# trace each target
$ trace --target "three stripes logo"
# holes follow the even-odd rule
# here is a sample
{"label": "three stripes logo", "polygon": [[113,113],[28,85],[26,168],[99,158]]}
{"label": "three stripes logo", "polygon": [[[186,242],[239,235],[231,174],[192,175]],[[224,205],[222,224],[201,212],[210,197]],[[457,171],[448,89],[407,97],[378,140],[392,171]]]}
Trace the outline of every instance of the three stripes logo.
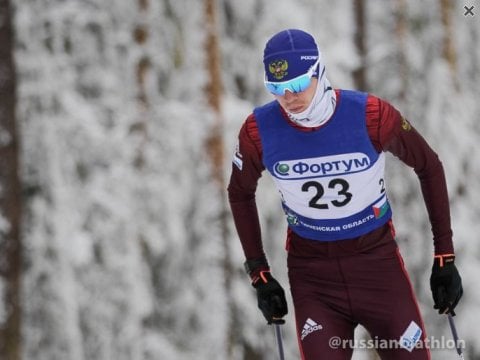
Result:
{"label": "three stripes logo", "polygon": [[308,318],[305,323],[301,334],[301,340],[303,341],[305,337],[306,337],[310,334],[316,331],[321,330],[323,329],[322,325],[318,324],[313,320],[310,318]]}

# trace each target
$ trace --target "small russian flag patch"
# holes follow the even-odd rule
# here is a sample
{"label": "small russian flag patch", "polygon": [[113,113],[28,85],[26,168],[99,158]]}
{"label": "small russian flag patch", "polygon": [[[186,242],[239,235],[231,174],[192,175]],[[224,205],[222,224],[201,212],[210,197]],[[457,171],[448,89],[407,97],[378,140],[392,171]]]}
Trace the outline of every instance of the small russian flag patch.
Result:
{"label": "small russian flag patch", "polygon": [[242,154],[240,153],[239,148],[239,144],[237,144],[235,148],[235,151],[233,157],[233,163],[237,166],[239,170],[242,170],[243,166]]}
{"label": "small russian flag patch", "polygon": [[389,204],[385,195],[380,201],[373,205],[373,209],[375,217],[376,219],[380,218],[385,215],[389,208]]}

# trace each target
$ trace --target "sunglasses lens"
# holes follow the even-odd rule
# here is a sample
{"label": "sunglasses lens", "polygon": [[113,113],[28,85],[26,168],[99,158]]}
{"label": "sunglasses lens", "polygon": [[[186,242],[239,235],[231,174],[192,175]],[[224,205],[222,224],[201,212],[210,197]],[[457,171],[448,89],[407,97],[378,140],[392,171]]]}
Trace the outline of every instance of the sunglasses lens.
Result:
{"label": "sunglasses lens", "polygon": [[306,75],[297,79],[294,84],[292,84],[291,88],[293,91],[294,92],[302,92],[306,90],[310,85],[311,83],[311,79],[312,79],[310,75]]}
{"label": "sunglasses lens", "polygon": [[272,94],[283,96],[285,93],[285,91],[289,91],[293,93],[296,93],[304,91],[310,86],[311,82],[311,76],[308,74],[306,74],[286,82],[277,82],[279,83],[271,82],[265,82],[266,87]]}

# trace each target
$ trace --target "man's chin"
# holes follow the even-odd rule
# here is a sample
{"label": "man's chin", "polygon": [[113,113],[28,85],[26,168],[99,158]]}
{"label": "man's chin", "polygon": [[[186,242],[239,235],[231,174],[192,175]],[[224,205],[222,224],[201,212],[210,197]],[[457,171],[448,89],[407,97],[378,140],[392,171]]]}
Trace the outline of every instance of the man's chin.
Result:
{"label": "man's chin", "polygon": [[294,107],[296,108],[288,109],[287,110],[288,112],[293,114],[297,114],[302,112],[304,110],[303,107]]}

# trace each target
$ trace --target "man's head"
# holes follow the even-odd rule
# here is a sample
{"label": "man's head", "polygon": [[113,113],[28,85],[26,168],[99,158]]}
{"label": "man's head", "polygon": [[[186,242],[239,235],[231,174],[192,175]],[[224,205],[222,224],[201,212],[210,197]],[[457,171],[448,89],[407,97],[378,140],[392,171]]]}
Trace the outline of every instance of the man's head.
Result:
{"label": "man's head", "polygon": [[275,95],[283,96],[287,90],[292,93],[302,92],[308,88],[311,82],[311,77],[318,77],[318,69],[321,68],[319,51],[314,39],[311,35],[301,30],[293,29],[288,29],[275,34],[267,43],[264,50],[265,85],[269,91]]}
{"label": "man's head", "polygon": [[315,127],[327,121],[333,114],[336,104],[336,94],[326,76],[321,54],[313,37],[304,31],[296,29],[288,29],[277,33],[270,38],[265,46],[263,59],[265,72],[264,82],[266,87],[275,97],[278,102],[287,112],[291,119],[302,126]]}

